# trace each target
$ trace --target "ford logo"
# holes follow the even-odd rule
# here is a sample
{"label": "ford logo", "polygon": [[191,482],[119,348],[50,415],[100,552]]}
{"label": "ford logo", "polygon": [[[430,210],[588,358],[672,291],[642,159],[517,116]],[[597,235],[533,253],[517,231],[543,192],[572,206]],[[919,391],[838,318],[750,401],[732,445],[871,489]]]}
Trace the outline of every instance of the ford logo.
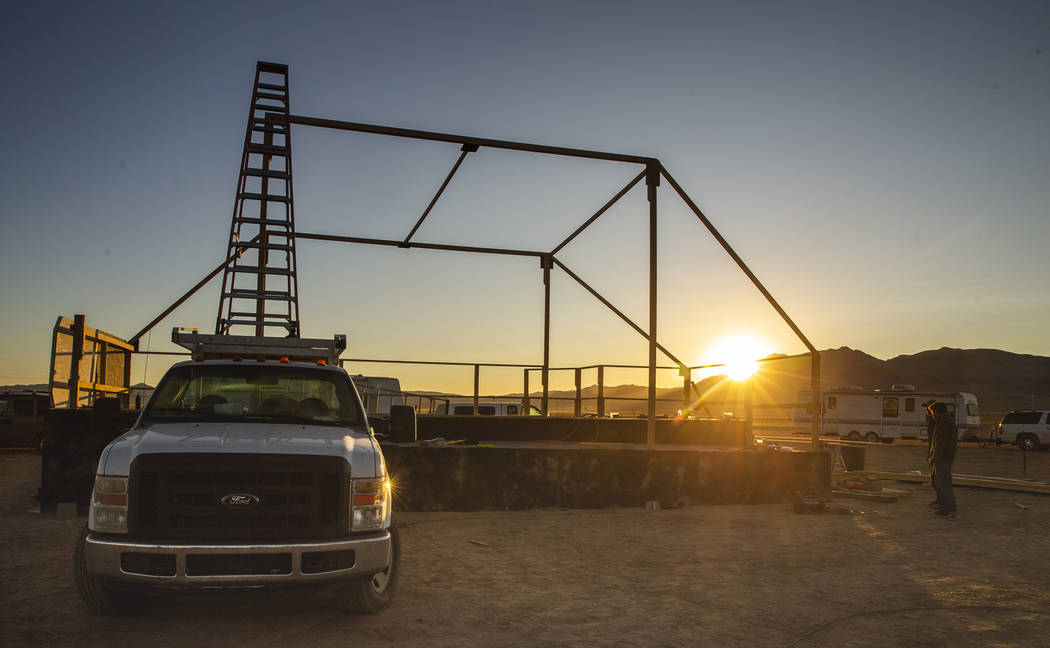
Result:
{"label": "ford logo", "polygon": [[220,499],[220,503],[229,508],[234,509],[244,509],[251,508],[260,504],[260,498],[252,494],[229,494],[224,496]]}

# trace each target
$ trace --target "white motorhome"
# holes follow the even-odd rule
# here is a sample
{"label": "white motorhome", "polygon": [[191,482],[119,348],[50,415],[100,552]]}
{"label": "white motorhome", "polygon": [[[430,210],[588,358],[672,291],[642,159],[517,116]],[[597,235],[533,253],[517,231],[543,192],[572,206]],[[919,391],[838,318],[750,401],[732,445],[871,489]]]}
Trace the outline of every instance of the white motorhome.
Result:
{"label": "white motorhome", "polygon": [[[522,408],[521,402],[479,402],[477,414],[483,416],[537,416],[541,415],[540,410],[534,406],[530,405],[526,408]],[[447,405],[443,404],[438,406],[436,413],[441,414],[464,415],[474,415],[474,404],[472,400],[468,402],[452,402]]]}
{"label": "white motorhome", "polygon": [[[825,435],[844,437],[848,439],[888,443],[897,438],[927,439],[927,422],[926,405],[934,401],[944,402],[957,427],[960,440],[976,438],[981,428],[977,399],[973,394],[962,392],[946,393],[918,392],[913,385],[895,384],[889,391],[865,390],[859,387],[833,387],[822,393],[823,413],[822,430]],[[807,409],[796,410],[795,423],[800,426],[808,426],[811,417]],[[811,392],[799,392],[799,402],[810,402]]]}

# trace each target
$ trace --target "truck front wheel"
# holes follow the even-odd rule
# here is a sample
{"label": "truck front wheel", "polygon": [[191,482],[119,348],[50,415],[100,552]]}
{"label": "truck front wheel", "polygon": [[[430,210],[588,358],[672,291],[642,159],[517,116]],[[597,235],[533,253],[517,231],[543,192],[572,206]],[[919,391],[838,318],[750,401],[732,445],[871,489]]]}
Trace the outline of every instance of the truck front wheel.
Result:
{"label": "truck front wheel", "polygon": [[362,614],[374,614],[390,606],[397,588],[400,571],[400,544],[399,531],[392,526],[389,530],[391,538],[391,552],[390,561],[386,569],[367,578],[356,581],[337,592],[337,599],[341,608],[351,612]]}
{"label": "truck front wheel", "polygon": [[73,568],[74,578],[78,592],[82,600],[91,611],[100,615],[115,615],[138,611],[139,605],[135,598],[127,593],[115,590],[105,585],[103,579],[89,572],[87,568],[85,550],[88,531],[86,526],[81,532],[74,551],[73,562]]}
{"label": "truck front wheel", "polygon": [[1017,440],[1017,444],[1020,449],[1027,451],[1037,451],[1040,446],[1039,440],[1037,436],[1033,434],[1024,434],[1022,435],[1018,435]]}

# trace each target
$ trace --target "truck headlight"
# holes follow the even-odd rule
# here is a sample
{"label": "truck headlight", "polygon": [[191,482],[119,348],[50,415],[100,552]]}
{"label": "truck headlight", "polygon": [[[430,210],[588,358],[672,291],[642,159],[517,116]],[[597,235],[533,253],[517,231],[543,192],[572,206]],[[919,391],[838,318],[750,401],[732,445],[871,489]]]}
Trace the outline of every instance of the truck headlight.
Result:
{"label": "truck headlight", "polygon": [[389,480],[384,477],[376,479],[352,479],[351,496],[352,500],[351,519],[351,530],[356,531],[386,528],[389,524],[391,512],[391,488]]}
{"label": "truck headlight", "polygon": [[109,477],[96,475],[89,513],[88,527],[94,531],[112,533],[127,533],[128,491],[128,479],[124,477]]}

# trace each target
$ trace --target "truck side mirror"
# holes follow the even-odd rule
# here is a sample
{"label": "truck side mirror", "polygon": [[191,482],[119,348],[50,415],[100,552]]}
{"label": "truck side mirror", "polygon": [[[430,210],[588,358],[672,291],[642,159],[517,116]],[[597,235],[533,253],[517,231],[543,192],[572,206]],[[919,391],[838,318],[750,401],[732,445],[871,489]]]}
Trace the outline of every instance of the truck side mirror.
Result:
{"label": "truck side mirror", "polygon": [[406,405],[391,405],[389,417],[389,430],[390,440],[396,443],[411,443],[417,441],[417,430],[416,415],[414,407]]}

